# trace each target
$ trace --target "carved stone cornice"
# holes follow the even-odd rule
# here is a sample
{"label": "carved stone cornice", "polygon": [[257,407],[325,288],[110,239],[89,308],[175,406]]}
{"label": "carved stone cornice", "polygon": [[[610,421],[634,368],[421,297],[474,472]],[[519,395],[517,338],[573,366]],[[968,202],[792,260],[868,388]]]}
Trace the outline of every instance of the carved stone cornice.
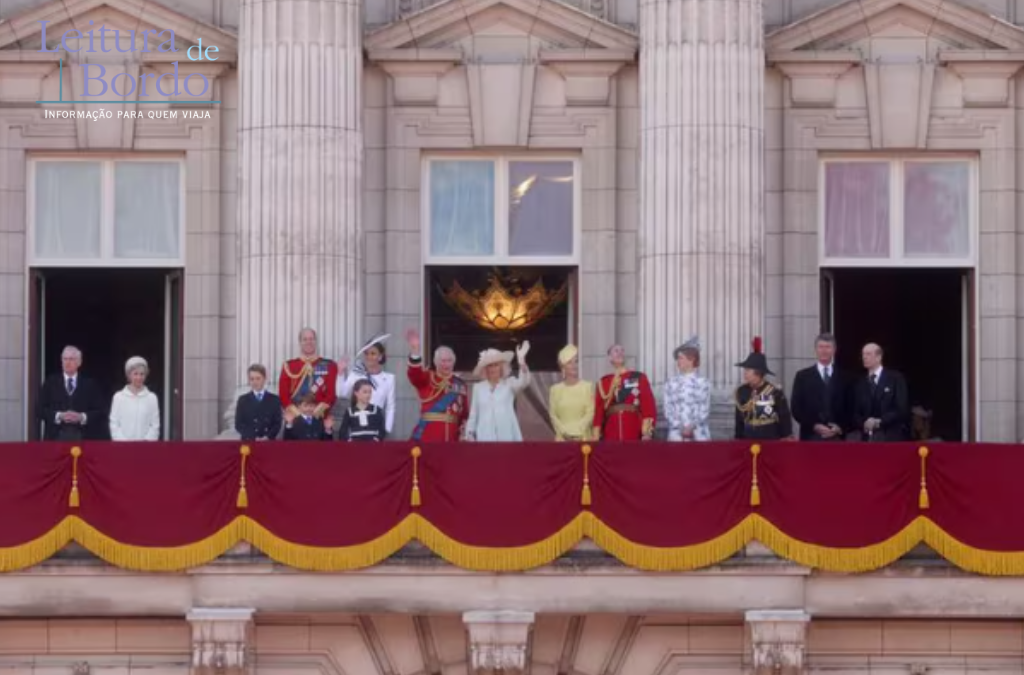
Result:
{"label": "carved stone cornice", "polygon": [[802,610],[789,610],[763,611],[755,610],[746,612],[746,622],[750,628],[754,671],[756,675],[800,675],[804,670],[804,659],[806,647],[806,630],[811,616]]}
{"label": "carved stone cornice", "polygon": [[573,50],[540,49],[538,56],[539,61],[559,73],[566,82],[565,93],[567,106],[582,106],[587,107],[611,105],[612,78],[627,64],[635,61],[637,51],[630,49]]}
{"label": "carved stone cornice", "polygon": [[1003,108],[1010,107],[1012,103],[1012,92],[1011,81],[1024,64],[1024,51],[943,50],[938,55],[939,61],[962,80],[963,92],[963,106],[967,108]]}
{"label": "carved stone cornice", "polygon": [[463,614],[463,621],[467,629],[469,646],[470,668],[472,675],[520,675],[527,671],[530,658],[531,634],[535,619],[534,612],[510,611],[471,611]]}
{"label": "carved stone cornice", "polygon": [[791,106],[799,108],[830,108],[835,106],[839,78],[864,59],[857,51],[844,50],[819,52],[811,51],[770,53],[767,58],[768,64],[774,66],[787,77],[790,83],[789,92]]}
{"label": "carved stone cornice", "polygon": [[368,59],[377,65],[389,75],[393,84],[392,92],[394,106],[437,106],[438,100],[440,79],[463,60],[463,52],[459,49],[428,49],[404,48],[372,50],[368,51]]}
{"label": "carved stone cornice", "polygon": [[192,628],[192,675],[242,675],[249,672],[251,665],[250,652],[253,642],[254,625],[253,621],[254,609],[246,608],[198,608],[190,610],[186,617]]}

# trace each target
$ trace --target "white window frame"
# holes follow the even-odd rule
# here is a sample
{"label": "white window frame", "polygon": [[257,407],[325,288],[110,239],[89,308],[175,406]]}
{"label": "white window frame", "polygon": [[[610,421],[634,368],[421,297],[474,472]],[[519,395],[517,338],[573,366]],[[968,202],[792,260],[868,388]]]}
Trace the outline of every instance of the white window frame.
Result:
{"label": "white window frame", "polygon": [[[819,162],[818,201],[818,248],[819,262],[822,267],[907,267],[930,268],[967,268],[976,266],[979,246],[980,198],[979,173],[979,158],[975,155],[941,153],[927,154],[830,156],[821,158]],[[905,168],[907,164],[957,162],[967,164],[969,180],[969,212],[968,255],[960,257],[934,257],[906,256],[905,249],[904,199],[905,195]],[[829,164],[860,163],[887,163],[889,167],[890,192],[889,255],[885,257],[859,258],[831,257],[826,254],[826,228],[827,168]]]}
{"label": "white window frame", "polygon": [[[421,238],[422,264],[427,265],[572,266],[579,266],[582,241],[582,218],[581,159],[578,154],[534,153],[519,153],[482,155],[473,153],[446,153],[424,156],[422,163],[421,188]],[[509,254],[509,200],[508,189],[509,163],[517,161],[542,162],[571,162],[573,167],[573,249],[571,255],[533,256],[514,256]],[[437,256],[431,255],[431,166],[435,161],[492,161],[495,167],[494,224],[494,251],[493,255]]]}
{"label": "white window frame", "polygon": [[[145,154],[119,155],[81,154],[75,155],[47,154],[30,157],[27,162],[26,208],[27,236],[26,262],[29,268],[63,267],[68,268],[177,268],[185,266],[187,209],[186,194],[186,168],[185,157],[181,155],[157,155]],[[100,232],[101,236],[100,255],[94,258],[56,258],[39,256],[36,251],[36,179],[38,166],[46,162],[80,162],[99,163],[101,167],[101,188],[102,192]],[[179,235],[178,256],[173,258],[122,258],[115,255],[114,243],[115,223],[115,163],[177,163],[180,169],[179,178]]]}

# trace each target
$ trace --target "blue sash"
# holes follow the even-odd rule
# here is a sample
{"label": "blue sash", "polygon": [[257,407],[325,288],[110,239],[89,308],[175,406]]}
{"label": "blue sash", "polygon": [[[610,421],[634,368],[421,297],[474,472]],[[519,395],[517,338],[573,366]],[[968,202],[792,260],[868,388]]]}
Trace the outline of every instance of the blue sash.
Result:
{"label": "blue sash", "polygon": [[[425,414],[441,414],[446,412],[450,405],[456,401],[459,395],[459,390],[453,389],[437,400],[433,406]],[[426,427],[429,422],[421,417],[412,434],[411,440],[419,441]]]}

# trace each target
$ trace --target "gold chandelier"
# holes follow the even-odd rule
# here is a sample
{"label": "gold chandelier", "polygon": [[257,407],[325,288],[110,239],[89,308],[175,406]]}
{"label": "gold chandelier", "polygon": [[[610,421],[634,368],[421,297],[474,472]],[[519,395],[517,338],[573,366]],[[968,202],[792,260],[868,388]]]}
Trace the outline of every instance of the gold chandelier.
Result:
{"label": "gold chandelier", "polygon": [[497,332],[510,332],[523,330],[534,325],[546,316],[567,297],[568,287],[567,281],[556,291],[548,291],[540,279],[525,292],[514,278],[504,283],[498,274],[490,276],[489,286],[483,291],[466,291],[456,280],[447,291],[441,291],[447,304],[465,318],[484,329]]}

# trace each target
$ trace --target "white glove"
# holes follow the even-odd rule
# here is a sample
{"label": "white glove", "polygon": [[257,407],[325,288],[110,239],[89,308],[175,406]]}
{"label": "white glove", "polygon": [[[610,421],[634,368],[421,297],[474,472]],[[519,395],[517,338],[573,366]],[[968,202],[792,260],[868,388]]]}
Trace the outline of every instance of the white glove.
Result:
{"label": "white glove", "polygon": [[518,362],[521,364],[525,363],[525,358],[528,353],[530,349],[530,345],[529,341],[525,341],[516,347],[516,353],[518,358]]}

